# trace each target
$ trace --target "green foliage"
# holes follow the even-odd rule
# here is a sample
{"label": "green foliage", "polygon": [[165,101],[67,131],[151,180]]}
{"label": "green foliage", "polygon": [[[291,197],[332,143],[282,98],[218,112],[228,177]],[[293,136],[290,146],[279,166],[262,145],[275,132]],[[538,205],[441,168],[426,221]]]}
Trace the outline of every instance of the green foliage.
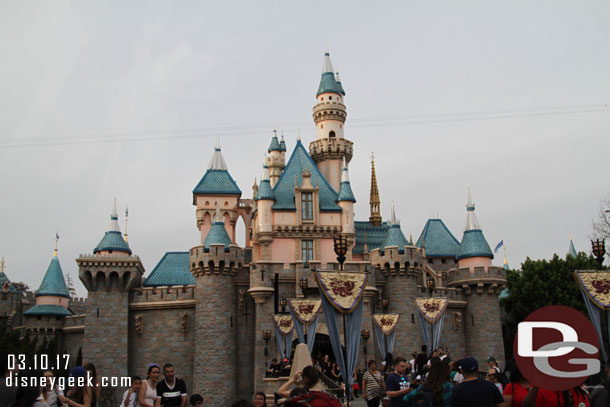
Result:
{"label": "green foliage", "polygon": [[524,320],[531,312],[548,305],[565,305],[576,309],[588,316],[580,289],[572,273],[577,270],[599,270],[599,265],[593,256],[580,251],[576,258],[569,256],[562,260],[556,253],[551,260],[532,260],[528,257],[522,265],[522,270],[507,270],[507,280],[508,296],[500,301],[509,316],[505,334],[505,348],[507,355],[512,354],[512,344],[518,323]]}
{"label": "green foliage", "polygon": [[6,319],[1,317],[0,322],[0,349],[9,354],[24,354],[29,357],[33,356],[36,350],[36,341],[30,337],[29,332],[27,332],[23,338],[20,338],[20,330],[14,330],[7,326]]}

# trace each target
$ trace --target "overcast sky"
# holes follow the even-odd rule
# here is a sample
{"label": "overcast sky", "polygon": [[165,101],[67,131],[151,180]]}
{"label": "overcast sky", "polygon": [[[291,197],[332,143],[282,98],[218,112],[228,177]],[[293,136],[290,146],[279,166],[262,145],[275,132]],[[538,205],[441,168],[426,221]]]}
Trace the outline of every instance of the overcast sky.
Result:
{"label": "overcast sky", "polygon": [[[186,251],[199,243],[191,191],[205,172],[218,132],[226,161],[245,198],[249,198],[274,126],[285,135],[289,154],[295,145],[298,127],[306,147],[316,134],[311,115],[325,51],[329,51],[346,90],[347,120],[344,135],[354,142],[354,157],[349,168],[356,200],[356,220],[369,219],[370,152],[374,149],[383,215],[387,220],[393,199],[405,234],[417,238],[429,216],[440,216],[460,241],[466,218],[467,188],[471,188],[478,218],[491,248],[504,238],[510,266],[517,267],[528,256],[535,259],[567,253],[571,229],[577,250],[589,250],[590,228],[601,198],[610,191],[610,80],[610,3],[606,1],[459,1],[329,2],[246,1],[242,2],[179,1],[1,2],[0,7],[0,253],[5,259],[8,278],[38,287],[52,256],[56,229],[60,233],[59,255],[64,273],[77,278],[76,256],[92,252],[107,228],[113,197],[117,197],[123,231],[125,206],[129,206],[128,238],[133,252],[141,257],[148,274],[166,251]],[[87,293],[80,282],[76,283],[80,296]],[[501,252],[493,262],[502,265]]]}

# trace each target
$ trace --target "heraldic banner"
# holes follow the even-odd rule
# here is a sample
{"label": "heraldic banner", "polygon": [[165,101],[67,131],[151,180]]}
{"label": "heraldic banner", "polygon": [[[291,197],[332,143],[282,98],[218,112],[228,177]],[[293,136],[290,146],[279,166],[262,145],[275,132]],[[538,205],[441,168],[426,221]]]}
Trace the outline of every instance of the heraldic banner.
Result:
{"label": "heraldic banner", "polygon": [[[603,340],[601,321],[601,315],[600,310],[610,310],[610,271],[575,271],[574,276],[579,285],[591,320],[597,332],[600,343],[600,349],[601,357],[605,363],[608,359]],[[610,323],[610,313],[608,313],[608,322]],[[610,326],[608,324],[609,334],[610,332]]]}
{"label": "heraldic banner", "polygon": [[[418,310],[418,315],[423,338],[429,349],[431,351],[437,348],[440,343],[440,337],[441,335],[445,312],[449,301],[448,298],[440,297],[435,297],[427,298],[415,298],[415,303]],[[432,326],[432,338],[430,338],[430,332],[428,328],[429,324]]]}
{"label": "heraldic banner", "polygon": [[398,323],[399,318],[399,314],[374,314],[372,317],[376,340],[382,355],[385,359],[388,353],[393,353],[395,337],[395,329]]}
{"label": "heraldic banner", "polygon": [[[362,323],[362,312],[363,308],[362,299],[368,278],[368,274],[356,272],[332,272],[316,271],[315,275],[321,294],[323,310],[326,318],[332,349],[340,369],[342,377],[347,389],[351,392],[353,381],[353,374],[357,361]],[[339,321],[341,317],[344,330],[346,354],[345,360],[342,350],[341,343]]]}
{"label": "heraldic banner", "polygon": [[286,358],[290,359],[292,344],[292,334],[294,327],[293,321],[291,316],[287,314],[273,315],[273,319],[275,328],[276,338],[276,342],[282,359]]}
{"label": "heraldic banner", "polygon": [[[288,301],[290,311],[292,318],[299,342],[300,343],[306,343],[310,353],[311,354],[314,344],[319,312],[320,312],[322,303],[320,299],[292,299]],[[307,341],[305,341],[305,329],[307,329]]]}

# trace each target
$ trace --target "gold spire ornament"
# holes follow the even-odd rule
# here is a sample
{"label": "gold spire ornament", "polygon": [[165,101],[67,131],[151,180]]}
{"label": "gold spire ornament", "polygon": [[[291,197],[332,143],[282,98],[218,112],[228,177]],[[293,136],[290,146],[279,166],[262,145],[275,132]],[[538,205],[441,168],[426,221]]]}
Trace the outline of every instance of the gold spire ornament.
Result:
{"label": "gold spire ornament", "polygon": [[128,207],[127,205],[125,212],[125,229],[124,238],[125,242],[128,242],[127,223],[128,225],[128,216],[129,210],[128,212]]}
{"label": "gold spire ornament", "polygon": [[58,253],[58,245],[59,235],[57,230],[56,233],[55,242],[54,257],[57,257]]}
{"label": "gold spire ornament", "polygon": [[373,153],[371,155],[371,176],[370,199],[370,213],[369,222],[374,226],[381,226],[382,220],[380,213],[380,201],[378,187],[376,178],[375,167],[375,157]]}

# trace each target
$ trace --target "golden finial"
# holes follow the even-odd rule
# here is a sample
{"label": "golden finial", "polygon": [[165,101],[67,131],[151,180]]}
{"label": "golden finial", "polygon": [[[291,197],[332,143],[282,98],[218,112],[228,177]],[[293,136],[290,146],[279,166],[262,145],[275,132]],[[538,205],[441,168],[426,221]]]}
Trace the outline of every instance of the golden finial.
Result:
{"label": "golden finial", "polygon": [[375,159],[373,151],[371,154],[371,176],[370,199],[370,213],[369,222],[374,226],[381,226],[382,220],[380,213],[380,201],[378,187],[376,178],[375,167]]}
{"label": "golden finial", "polygon": [[125,229],[124,238],[125,242],[128,242],[128,235],[127,231],[128,219],[128,215],[129,211],[128,210],[128,206],[126,206],[125,215]]}
{"label": "golden finial", "polygon": [[57,230],[56,233],[55,242],[54,257],[57,257],[58,253],[58,245],[59,235]]}
{"label": "golden finial", "polygon": [[4,273],[5,265],[5,261],[4,256],[3,256],[0,262],[0,270],[3,274]]}

